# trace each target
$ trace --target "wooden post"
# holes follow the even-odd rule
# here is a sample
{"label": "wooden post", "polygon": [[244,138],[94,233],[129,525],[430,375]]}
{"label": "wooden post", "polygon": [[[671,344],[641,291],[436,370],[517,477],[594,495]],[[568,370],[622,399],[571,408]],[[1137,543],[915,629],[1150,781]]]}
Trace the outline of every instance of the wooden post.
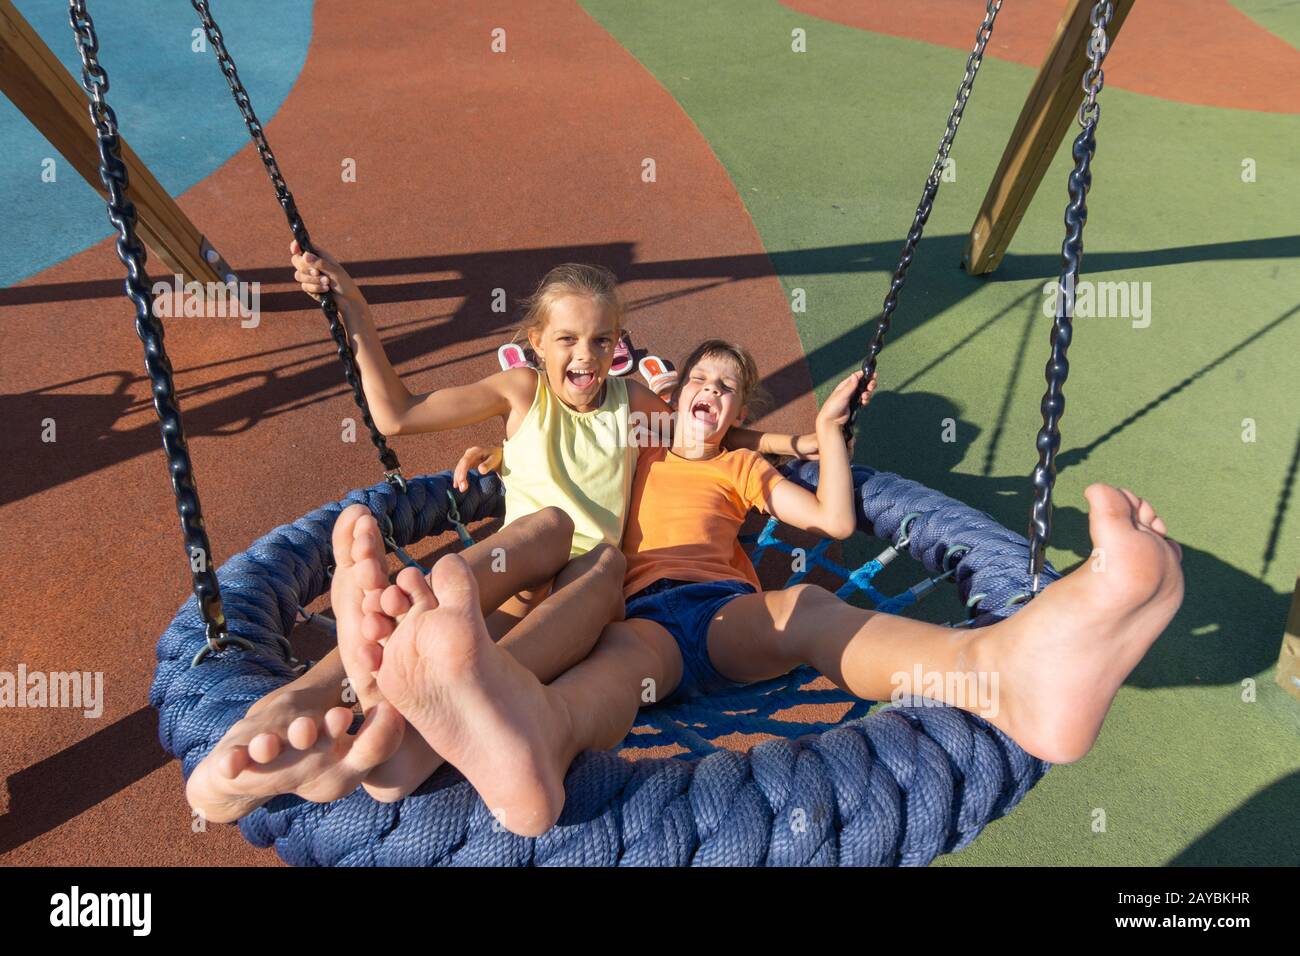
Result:
{"label": "wooden post", "polygon": [[1278,665],[1277,682],[1294,697],[1300,700],[1300,574],[1298,574],[1296,586],[1291,604]]}
{"label": "wooden post", "polygon": [[[103,196],[107,195],[100,181],[97,140],[89,116],[87,96],[76,79],[64,67],[9,0],[0,0],[0,90],[17,106],[75,170]],[[171,272],[182,274],[187,281],[226,282],[235,279],[233,272],[122,138],[121,155],[128,171],[128,196],[136,207],[139,235]]]}
{"label": "wooden post", "polygon": [[[1083,98],[1082,80],[1089,66],[1087,50],[1092,28],[1089,17],[1094,0],[1070,0],[1062,16],[1052,45],[1030,91],[970,233],[962,264],[973,275],[990,273],[997,268],[1059,146],[1074,123]],[[1135,0],[1116,0],[1107,38],[1112,45]]]}

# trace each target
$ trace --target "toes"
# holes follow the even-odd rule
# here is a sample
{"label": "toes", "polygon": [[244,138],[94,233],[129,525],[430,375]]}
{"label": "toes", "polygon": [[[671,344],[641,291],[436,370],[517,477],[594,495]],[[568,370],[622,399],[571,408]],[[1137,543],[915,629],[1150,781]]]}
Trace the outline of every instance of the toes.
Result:
{"label": "toes", "polygon": [[420,590],[421,582],[427,585],[429,577],[418,568],[407,566],[400,570],[394,580],[399,592],[404,595],[414,593]]}
{"label": "toes", "polygon": [[233,779],[237,776],[252,763],[246,747],[237,745],[219,756],[215,763],[215,768],[220,775],[228,779]]}
{"label": "toes", "polygon": [[373,708],[354,737],[346,761],[353,770],[362,773],[368,772],[391,758],[401,744],[405,731],[406,721],[390,703],[382,702]]}
{"label": "toes", "polygon": [[287,732],[288,740],[291,746],[300,751],[309,749],[314,746],[318,737],[318,728],[314,720],[304,715],[297,718],[290,723]]}
{"label": "toes", "polygon": [[283,743],[278,735],[271,733],[262,733],[255,736],[248,744],[248,754],[255,763],[264,764],[271,762],[282,752]]}
{"label": "toes", "polygon": [[[380,609],[382,613],[393,618],[406,614],[411,609],[411,603],[405,591],[397,585],[391,585],[381,593]],[[407,568],[397,577],[400,582],[402,574],[409,573],[419,575],[415,569]]]}
{"label": "toes", "polygon": [[348,669],[352,671],[354,685],[361,684],[360,690],[373,686],[373,675],[380,669],[383,659],[383,649],[377,640],[364,640],[356,643],[350,650],[350,657]]}
{"label": "toes", "polygon": [[1162,536],[1167,536],[1168,531],[1167,527],[1161,518],[1157,515],[1150,523],[1151,529]]}
{"label": "toes", "polygon": [[324,716],[325,731],[329,738],[336,740],[345,737],[354,719],[354,712],[349,708],[340,706],[329,709]]}
{"label": "toes", "polygon": [[1102,483],[1094,483],[1085,488],[1085,496],[1089,504],[1089,517],[1090,523],[1097,520],[1124,520],[1132,524],[1135,511],[1137,507],[1137,499],[1131,492]]}
{"label": "toes", "polygon": [[358,586],[367,590],[383,589],[388,584],[383,559],[385,552],[382,536],[373,515],[367,510],[363,509],[364,513],[359,515],[353,524],[351,550],[352,562],[357,565]]}
{"label": "toes", "polygon": [[440,559],[434,567],[430,576],[433,595],[441,607],[462,611],[472,610],[476,613],[480,613],[477,583],[467,562],[460,555],[450,554]]}
{"label": "toes", "polygon": [[358,519],[370,511],[362,504],[353,504],[344,509],[336,521],[332,533],[332,549],[337,569],[349,568],[353,564],[352,553],[352,544]]}
{"label": "toes", "polygon": [[1151,526],[1157,517],[1156,511],[1152,505],[1144,499],[1139,498],[1138,519],[1140,523],[1147,526]]}
{"label": "toes", "polygon": [[384,593],[392,587],[385,584],[385,586],[366,591],[362,604],[363,617],[361,627],[361,637],[366,641],[375,642],[380,641],[390,636],[396,625],[396,621],[384,610]]}
{"label": "toes", "polygon": [[[396,587],[400,590],[412,609],[417,611],[434,607],[441,603],[441,599],[435,596],[435,590],[431,590],[429,580],[415,568],[407,568],[396,578]],[[430,577],[437,581],[437,568],[454,556],[464,565],[463,559],[450,554],[439,561]]]}
{"label": "toes", "polygon": [[396,625],[393,618],[381,613],[375,613],[365,615],[362,624],[362,636],[364,640],[372,644],[377,643],[392,635]]}

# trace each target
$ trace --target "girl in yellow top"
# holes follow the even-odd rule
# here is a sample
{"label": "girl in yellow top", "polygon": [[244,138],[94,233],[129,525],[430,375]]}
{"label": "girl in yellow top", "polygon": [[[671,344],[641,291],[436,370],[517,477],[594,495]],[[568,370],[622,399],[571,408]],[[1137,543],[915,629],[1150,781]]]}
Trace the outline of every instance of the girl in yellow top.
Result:
{"label": "girl in yellow top", "polygon": [[[644,386],[609,376],[624,314],[613,273],[596,265],[564,264],[548,272],[527,302],[522,329],[542,368],[511,368],[470,384],[416,395],[409,391],[386,357],[366,301],[348,273],[327,254],[304,256],[296,241],[290,246],[296,281],[313,297],[332,291],[347,330],[375,425],[387,436],[446,430],[500,417],[506,429],[503,465],[507,515],[501,532],[465,551],[464,558],[477,576],[488,633],[535,677],[547,682],[587,655],[605,623],[621,618],[624,565],[619,550],[636,459],[631,433],[638,423],[666,418],[670,407]],[[332,799],[360,780],[371,795],[386,802],[402,798],[427,778],[440,761],[416,732],[399,732],[400,749],[392,753],[394,735],[381,719],[389,712],[372,674],[359,659],[340,620],[340,645],[303,677],[266,697],[223,740],[219,752],[191,777],[192,801],[202,802],[210,819],[233,819],[273,793],[293,791],[310,799]],[[370,758],[347,771],[326,761],[319,773],[291,760],[281,776],[265,770],[291,756],[284,748],[286,717],[304,726],[305,753],[330,745],[309,715],[328,712],[346,682],[375,728]],[[781,454],[797,454],[795,437],[733,430],[733,443]],[[551,592],[551,614],[528,624],[524,618]],[[378,581],[368,584],[367,613],[378,618]],[[364,523],[351,513],[335,530],[336,539]],[[262,767],[258,775],[242,773],[254,763]],[[383,562],[361,562],[372,571]]]}
{"label": "girl in yellow top", "polygon": [[[625,314],[614,274],[599,265],[564,264],[550,269],[526,304],[520,335],[526,337],[542,368],[513,367],[469,384],[416,395],[409,391],[387,359],[367,304],[349,274],[328,256],[302,256],[296,241],[291,248],[296,279],[313,297],[331,289],[346,325],[374,422],[386,437],[452,429],[500,417],[506,431],[501,472],[506,490],[506,524],[551,505],[563,509],[574,520],[573,556],[584,554],[601,542],[617,547],[622,537],[636,456],[632,431],[637,422],[651,424],[670,415],[670,406],[640,383],[608,376]],[[732,428],[729,445],[790,456],[813,450],[811,437],[768,434]]]}

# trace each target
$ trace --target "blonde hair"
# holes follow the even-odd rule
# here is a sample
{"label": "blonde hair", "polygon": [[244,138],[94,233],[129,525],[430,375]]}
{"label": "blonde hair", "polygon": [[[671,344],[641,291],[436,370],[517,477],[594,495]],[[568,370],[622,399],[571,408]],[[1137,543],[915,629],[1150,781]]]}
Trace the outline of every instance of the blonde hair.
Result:
{"label": "blonde hair", "polygon": [[516,343],[529,344],[532,332],[540,333],[545,329],[552,308],[557,301],[567,295],[581,295],[593,299],[609,312],[614,321],[616,335],[622,328],[625,307],[618,291],[618,280],[612,271],[599,265],[566,263],[557,266],[548,271],[539,283],[534,293],[523,301],[524,315],[514,337]]}
{"label": "blonde hair", "polygon": [[746,408],[746,422],[760,417],[770,403],[770,397],[761,384],[761,378],[755,361],[750,352],[740,345],[717,339],[710,339],[698,344],[683,363],[678,382],[671,395],[670,405],[676,407],[681,391],[687,382],[693,367],[706,358],[724,358],[733,362],[738,374],[738,396],[741,406]]}

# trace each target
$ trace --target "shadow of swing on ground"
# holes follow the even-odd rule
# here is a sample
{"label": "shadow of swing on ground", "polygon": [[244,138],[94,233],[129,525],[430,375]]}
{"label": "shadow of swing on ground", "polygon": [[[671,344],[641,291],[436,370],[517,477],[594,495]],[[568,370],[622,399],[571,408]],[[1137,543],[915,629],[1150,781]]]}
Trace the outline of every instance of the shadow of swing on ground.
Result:
{"label": "shadow of swing on ground", "polygon": [[[414,362],[463,342],[509,336],[514,330],[514,315],[491,310],[495,289],[504,287],[511,302],[531,293],[538,279],[552,266],[569,261],[595,262],[611,268],[623,282],[655,280],[701,280],[700,286],[628,300],[629,312],[738,281],[781,275],[892,273],[900,244],[889,241],[770,253],[647,262],[636,261],[635,242],[575,245],[448,256],[423,256],[384,260],[351,260],[347,265],[372,303],[453,299],[462,300],[452,313],[390,327],[379,321],[386,351],[395,367]],[[84,440],[42,445],[38,432],[0,430],[0,453],[21,457],[40,452],[44,467],[24,470],[0,490],[0,504],[18,500],[157,448],[157,424],[151,420],[117,431],[111,426],[141,401],[129,396],[129,386],[145,387],[137,372],[105,372],[123,379],[111,394],[70,396],[54,392],[54,383],[26,392],[0,395],[1,412],[11,421],[67,420],[70,411]],[[303,313],[291,321],[307,321],[319,336],[318,355],[284,360],[285,347],[229,360],[243,362],[280,354],[283,360],[188,387],[182,377],[218,363],[185,367],[183,355],[173,355],[188,435],[194,437],[244,430],[262,420],[347,393],[320,315],[304,311],[304,296],[297,290],[264,294],[262,311]],[[902,321],[891,331],[891,345],[977,292],[986,282],[951,266],[959,260],[966,236],[932,236],[913,268],[911,297],[924,293],[924,312],[905,297]],[[1300,235],[1130,253],[1091,252],[1089,273],[1216,259],[1300,256]],[[765,370],[763,385],[773,397],[775,410],[807,393],[806,367],[817,381],[840,373],[846,356],[860,355],[871,333],[874,315],[799,359],[781,368]],[[0,306],[121,297],[121,281],[107,279],[0,288]],[[1046,281],[1058,274],[1058,255],[1008,255],[996,281],[1040,277]],[[262,267],[240,273],[243,280],[284,284],[288,268]],[[194,403],[195,394],[252,381],[251,388],[201,404]],[[963,343],[1033,297],[1030,292],[980,325]],[[430,277],[390,285],[364,281],[407,275]],[[1238,349],[1272,328],[1272,324],[1239,345]],[[962,347],[960,343],[935,361],[942,361]]]}
{"label": "shadow of swing on ground", "polygon": [[1198,837],[1166,865],[1175,867],[1194,866],[1300,866],[1300,816],[1295,811],[1300,805],[1300,771],[1296,771],[1261,789],[1228,815]]}
{"label": "shadow of swing on ground", "polygon": [[158,742],[158,713],[148,704],[53,755],[9,776],[6,781],[9,798],[7,813],[0,817],[0,856],[65,823],[130,786],[172,760]]}
{"label": "shadow of swing on ground", "polygon": [[[1279,640],[1291,595],[1274,590],[1262,581],[1207,552],[1181,543],[1186,584],[1183,605],[1169,626],[1126,682],[1126,686],[1145,688],[1233,684],[1254,677],[1276,664]],[[1025,478],[969,475],[957,470],[982,429],[960,418],[958,407],[947,397],[925,392],[884,392],[872,401],[873,414],[864,417],[856,450],[860,463],[908,477],[985,512],[1011,530],[1026,535],[1030,505],[1029,458]],[[1052,543],[1084,562],[1092,554],[1086,510],[1057,498],[1054,509]],[[956,420],[956,442],[939,441],[939,425],[946,417]],[[913,580],[923,577],[918,565],[908,569]],[[920,435],[935,435],[934,441],[915,441]],[[862,561],[871,554],[852,554]],[[1065,574],[1072,565],[1057,568]]]}

